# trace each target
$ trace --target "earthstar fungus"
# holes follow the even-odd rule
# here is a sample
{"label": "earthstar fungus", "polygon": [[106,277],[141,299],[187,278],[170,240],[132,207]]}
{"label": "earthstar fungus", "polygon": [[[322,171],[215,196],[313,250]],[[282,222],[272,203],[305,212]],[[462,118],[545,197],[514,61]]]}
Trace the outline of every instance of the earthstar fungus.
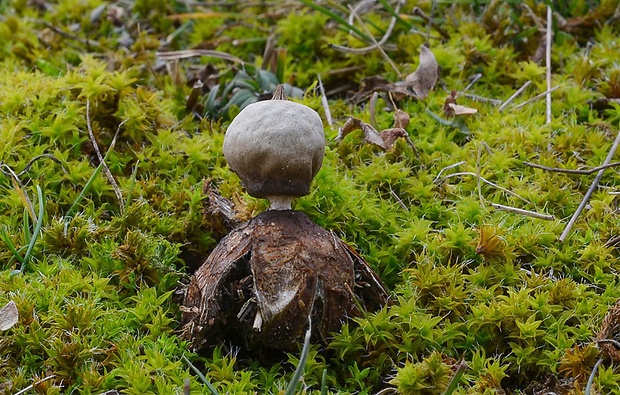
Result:
{"label": "earthstar fungus", "polygon": [[271,206],[269,210],[244,223],[224,237],[193,276],[186,293],[182,318],[183,334],[198,349],[226,340],[251,350],[267,348],[294,350],[302,340],[311,315],[313,339],[324,341],[350,317],[361,313],[360,308],[372,311],[380,308],[387,302],[387,294],[379,278],[357,253],[332,233],[316,225],[302,212],[290,209],[292,199],[309,193],[312,180],[321,166],[325,148],[325,138],[321,119],[315,111],[303,105],[287,101],[283,93],[283,86],[278,86],[273,100],[254,103],[242,110],[227,129],[224,144],[224,154],[231,169],[236,172],[250,195],[269,199]]}

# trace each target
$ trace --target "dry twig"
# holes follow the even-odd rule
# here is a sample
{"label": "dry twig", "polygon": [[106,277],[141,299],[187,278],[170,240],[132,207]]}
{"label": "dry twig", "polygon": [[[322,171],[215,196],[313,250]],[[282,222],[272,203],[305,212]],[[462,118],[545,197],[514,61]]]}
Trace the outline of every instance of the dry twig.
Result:
{"label": "dry twig", "polygon": [[[369,36],[373,42],[375,46],[380,52],[384,58],[396,72],[400,80],[402,80],[402,75],[400,71],[396,65],[387,54],[382,47],[380,43],[376,41],[374,37],[366,26],[361,18],[357,14],[352,11],[354,16],[358,21],[361,25],[364,30]],[[400,6],[401,2],[398,2],[398,7],[395,11],[396,13]],[[397,19],[394,16],[392,19],[393,20]],[[350,11],[352,9],[349,7]]]}
{"label": "dry twig", "polygon": [[468,78],[470,81],[468,85],[464,88],[462,92],[466,92],[467,91],[478,81],[483,77],[482,73],[476,73]]}
{"label": "dry twig", "polygon": [[497,209],[504,211],[523,215],[539,219],[548,220],[555,220],[555,216],[551,215],[543,214],[535,212],[529,210],[521,209],[510,206],[503,205],[495,203],[491,203],[491,206]]}
{"label": "dry twig", "polygon": [[446,39],[450,39],[450,37],[449,33],[439,26],[439,25],[432,21],[432,20],[429,16],[425,14],[423,10],[418,7],[414,7],[413,14],[419,16],[426,22],[437,30],[437,31],[442,37]]}
{"label": "dry twig", "polygon": [[486,183],[504,192],[525,202],[529,204],[533,204],[530,201],[511,191],[492,182],[477,174],[473,172],[456,172],[458,173],[453,173],[446,176],[436,181],[436,183],[441,183],[450,178],[458,176],[466,175],[470,175],[475,177],[479,177],[481,181]]}
{"label": "dry twig", "polygon": [[79,43],[88,47],[99,48],[101,47],[98,41],[80,38],[80,37],[73,35],[64,31],[58,27],[46,21],[38,19],[33,19],[34,22],[42,24],[55,33],[65,38],[73,40]]}
{"label": "dry twig", "polygon": [[50,375],[46,377],[36,382],[37,383],[32,384],[14,394],[16,395],[20,395],[24,394],[30,390],[34,388],[34,386],[42,383],[55,377],[55,375]]}
{"label": "dry twig", "polygon": [[[565,240],[577,219],[580,214],[585,207],[591,196],[598,185],[604,173],[605,169],[601,169],[598,173],[579,206],[571,218],[560,237],[559,241],[562,242]],[[620,144],[620,131],[619,131],[613,144],[603,164],[603,166],[609,165],[617,149]]]}
{"label": "dry twig", "polygon": [[440,178],[441,174],[445,171],[459,166],[466,163],[466,161],[461,161],[450,165],[449,165],[441,169],[436,177],[433,181],[433,183],[437,183]]}
{"label": "dry twig", "polygon": [[481,205],[484,205],[484,200],[482,195],[481,176],[481,156],[482,152],[480,144],[477,148],[476,172],[477,185],[477,189],[478,195]]}
{"label": "dry twig", "polygon": [[164,51],[156,52],[156,55],[162,60],[167,61],[197,57],[204,56],[217,58],[241,64],[245,63],[242,59],[224,52],[211,50],[193,49],[188,50],[172,51]]}
{"label": "dry twig", "polygon": [[[441,170],[433,182],[439,184],[451,177],[463,175],[471,175],[477,178],[477,186],[479,198],[482,205],[484,205],[484,201],[481,190],[481,182],[484,182],[510,195],[518,198],[527,203],[532,204],[528,200],[515,193],[492,182],[487,180],[480,175],[480,166],[479,166],[481,150],[479,146],[476,173],[472,172],[461,172],[450,174],[442,178],[439,178],[444,171],[458,166],[467,162],[463,161],[459,162],[446,167]],[[515,207],[503,205],[491,202],[490,204],[493,208],[534,218],[546,220],[553,220],[556,218],[552,215],[542,214],[528,210],[516,208]]]}
{"label": "dry twig", "polygon": [[[382,38],[378,41],[375,40],[359,17],[356,11],[356,8],[349,8],[351,12],[351,16],[353,16],[359,21],[366,32],[372,40],[373,44],[369,46],[362,48],[352,48],[335,44],[330,44],[330,47],[339,51],[347,53],[358,54],[365,54],[371,52],[376,49],[383,51],[382,47],[391,35],[397,21],[397,17],[392,17],[389,25],[385,33]],[[401,6],[401,2],[399,1],[396,6],[394,11],[397,13],[399,12]]]}
{"label": "dry twig", "polygon": [[121,213],[124,213],[125,208],[121,190],[120,189],[109,168],[105,162],[103,155],[102,155],[95,137],[92,127],[90,117],[90,102],[87,98],[86,105],[86,115],[87,127],[89,135],[98,159],[102,167],[103,172],[110,183],[116,195],[118,200]]}
{"label": "dry twig", "polygon": [[560,87],[560,85],[556,85],[558,86],[553,87],[542,93],[537,95],[530,99],[514,107],[514,109],[519,109],[523,107],[528,104],[540,99],[540,98],[544,97],[554,91]]}
{"label": "dry twig", "polygon": [[546,115],[546,122],[547,124],[551,123],[551,45],[553,37],[552,24],[552,9],[549,4],[547,7],[547,18],[546,41],[546,67],[547,87],[546,104],[547,102]]}
{"label": "dry twig", "polygon": [[327,122],[330,127],[333,125],[333,120],[331,114],[331,113],[327,99],[322,81],[320,74],[318,74],[317,73],[319,90],[321,94],[321,102],[324,109],[325,114]]}
{"label": "dry twig", "polygon": [[62,161],[57,158],[51,154],[44,154],[38,155],[29,161],[22,171],[21,171],[16,175],[20,176],[29,171],[33,164],[38,160],[42,158],[48,158],[57,163],[61,166],[62,170],[66,173],[67,171],[63,165]]}
{"label": "dry twig", "polygon": [[390,188],[390,194],[395,198],[398,203],[404,210],[408,210],[408,208],[404,203],[400,197],[395,193],[391,187]]}
{"label": "dry twig", "polygon": [[524,165],[552,172],[557,172],[561,173],[574,174],[587,175],[592,174],[598,171],[604,170],[613,167],[620,166],[620,162],[616,162],[610,163],[606,165],[599,166],[589,169],[565,169],[561,168],[549,167],[542,165],[530,162],[523,162]]}
{"label": "dry twig", "polygon": [[523,92],[532,82],[533,81],[529,80],[522,86],[512,95],[500,106],[498,110],[501,111],[507,106],[516,98],[523,93]]}
{"label": "dry twig", "polygon": [[496,106],[502,105],[502,101],[497,99],[488,98],[477,95],[467,93],[463,92],[459,92],[458,95],[462,97],[466,97],[479,102],[486,102]]}

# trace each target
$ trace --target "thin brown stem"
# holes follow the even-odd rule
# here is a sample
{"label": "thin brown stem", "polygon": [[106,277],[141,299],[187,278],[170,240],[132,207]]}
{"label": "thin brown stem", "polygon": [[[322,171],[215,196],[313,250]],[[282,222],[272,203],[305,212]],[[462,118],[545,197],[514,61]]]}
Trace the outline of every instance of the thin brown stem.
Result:
{"label": "thin brown stem", "polygon": [[55,375],[50,375],[38,381],[15,393],[15,395],[20,395],[24,394],[30,390],[36,386],[34,385],[38,385],[42,383],[55,377]]}
{"label": "thin brown stem", "polygon": [[[579,206],[571,218],[560,237],[560,242],[564,241],[570,232],[580,214],[585,207],[591,196],[598,185],[604,173],[605,169],[601,169],[598,173]],[[603,164],[603,166],[610,164],[611,160],[612,159],[620,144],[620,130]]]}
{"label": "thin brown stem", "polygon": [[20,176],[29,171],[33,164],[38,160],[42,158],[48,158],[61,165],[61,167],[65,173],[67,171],[64,167],[62,161],[50,154],[42,154],[37,156],[30,160],[23,170],[16,175]]}
{"label": "thin brown stem", "polygon": [[560,85],[554,86],[556,87],[551,88],[546,91],[541,93],[526,101],[514,107],[514,109],[519,109],[523,107],[528,104],[540,99],[540,98],[544,97],[554,91],[560,87]]}
{"label": "thin brown stem", "polygon": [[454,173],[448,175],[437,181],[437,183],[441,183],[449,178],[465,175],[469,175],[480,178],[480,180],[496,188],[529,204],[533,204],[530,201],[511,191],[496,184],[473,172],[460,172]]}
{"label": "thin brown stem", "polygon": [[432,20],[429,16],[425,14],[423,10],[418,7],[414,7],[413,14],[419,16],[427,23],[434,27],[441,36],[446,39],[450,39],[450,36],[448,32],[443,29],[439,25],[432,21]]}
{"label": "thin brown stem", "polygon": [[529,80],[522,86],[512,95],[500,106],[498,110],[501,111],[507,106],[516,98],[523,93],[523,92],[532,82],[533,81]]}
{"label": "thin brown stem", "polygon": [[[380,43],[376,41],[374,37],[366,26],[361,18],[355,13],[353,13],[354,17],[358,20],[364,30],[369,36],[373,42],[375,46],[380,52],[384,58],[390,65],[395,71],[399,77],[399,79],[402,79],[402,75],[400,71],[396,65],[387,54],[382,47]],[[400,7],[400,1],[399,4]],[[392,18],[395,19],[397,18]]]}
{"label": "thin brown stem", "polygon": [[[359,17],[356,8],[349,7],[352,16],[356,18],[360,22],[362,26],[373,42],[373,44],[369,46],[362,48],[352,48],[334,44],[332,44],[329,46],[342,52],[357,54],[365,54],[371,52],[376,49],[383,51],[382,47],[391,35],[397,21],[397,17],[392,17],[389,25],[385,33],[382,38],[378,41],[376,41]],[[401,6],[401,2],[398,2],[395,11],[397,14],[399,11]]]}
{"label": "thin brown stem", "polygon": [[408,209],[408,208],[404,203],[400,197],[395,193],[391,187],[390,188],[390,193],[402,208],[407,211]]}
{"label": "thin brown stem", "polygon": [[478,95],[466,93],[464,92],[458,92],[459,97],[466,97],[479,102],[485,102],[490,103],[493,105],[498,106],[502,104],[502,101],[497,99],[483,97]]}
{"label": "thin brown stem", "polygon": [[615,162],[604,165],[599,166],[589,169],[565,169],[561,168],[549,167],[534,163],[530,162],[523,162],[524,165],[544,170],[552,172],[557,172],[561,173],[574,174],[587,175],[592,174],[599,171],[618,166],[620,166],[620,162]]}
{"label": "thin brown stem", "polygon": [[110,183],[117,197],[119,204],[121,214],[123,214],[125,210],[123,197],[119,187],[104,159],[103,155],[102,155],[95,137],[92,127],[90,117],[90,102],[87,98],[86,105],[86,115],[87,127],[89,135],[98,159],[102,167],[103,172]]}
{"label": "thin brown stem", "polygon": [[321,94],[321,102],[323,106],[327,122],[330,127],[333,125],[333,120],[330,109],[326,94],[324,88],[320,74],[317,74],[318,80],[318,84],[319,90]]}
{"label": "thin brown stem", "polygon": [[539,219],[548,220],[556,220],[555,216],[551,215],[543,214],[528,210],[518,208],[510,206],[503,205],[495,203],[491,203],[491,206],[497,209],[504,211],[518,214]]}
{"label": "thin brown stem", "polygon": [[547,124],[551,123],[552,114],[551,110],[551,102],[552,104],[551,95],[551,45],[553,36],[552,23],[552,8],[548,4],[547,9],[547,18],[546,41],[546,72],[547,86],[546,105],[547,103],[546,112],[546,122]]}

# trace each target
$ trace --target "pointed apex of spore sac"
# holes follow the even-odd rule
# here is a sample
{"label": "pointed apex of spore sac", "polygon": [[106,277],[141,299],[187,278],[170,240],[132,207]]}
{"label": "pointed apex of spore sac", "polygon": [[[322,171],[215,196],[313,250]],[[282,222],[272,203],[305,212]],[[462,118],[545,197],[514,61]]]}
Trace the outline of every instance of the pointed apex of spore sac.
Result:
{"label": "pointed apex of spore sac", "polygon": [[278,84],[275,89],[274,92],[273,96],[271,100],[288,100],[288,98],[285,92],[285,88],[283,84]]}

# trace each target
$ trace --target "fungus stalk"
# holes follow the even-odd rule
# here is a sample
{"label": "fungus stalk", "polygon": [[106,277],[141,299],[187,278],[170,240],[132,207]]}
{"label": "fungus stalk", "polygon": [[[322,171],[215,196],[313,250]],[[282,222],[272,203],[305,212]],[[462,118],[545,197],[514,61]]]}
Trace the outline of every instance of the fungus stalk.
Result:
{"label": "fungus stalk", "polygon": [[289,196],[266,196],[270,203],[270,210],[292,210],[292,203],[293,197]]}

